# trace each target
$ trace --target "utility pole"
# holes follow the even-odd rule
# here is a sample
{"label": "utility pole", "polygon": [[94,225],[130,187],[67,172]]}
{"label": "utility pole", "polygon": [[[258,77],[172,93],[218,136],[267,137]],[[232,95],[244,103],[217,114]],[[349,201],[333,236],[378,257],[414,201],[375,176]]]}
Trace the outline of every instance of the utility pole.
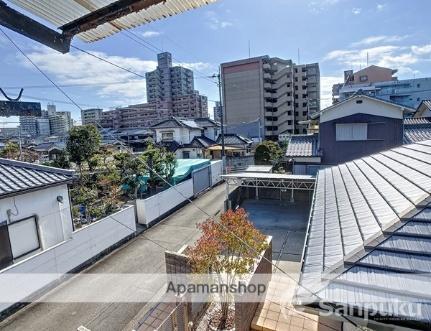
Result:
{"label": "utility pole", "polygon": [[220,112],[221,128],[221,136],[222,152],[221,150],[222,163],[223,173],[227,172],[226,171],[225,162],[225,150],[224,129],[224,107],[222,99],[222,93],[221,72],[221,67],[219,68],[219,72],[218,74],[214,74],[210,77],[213,78],[217,78],[217,83],[219,91],[219,97],[221,113]]}

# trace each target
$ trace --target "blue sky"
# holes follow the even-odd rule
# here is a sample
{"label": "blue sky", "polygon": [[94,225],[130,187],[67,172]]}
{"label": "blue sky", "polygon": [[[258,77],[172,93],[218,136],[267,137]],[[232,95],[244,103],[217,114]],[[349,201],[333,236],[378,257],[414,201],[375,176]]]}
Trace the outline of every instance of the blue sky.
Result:
{"label": "blue sky", "polygon": [[[343,70],[352,69],[356,70],[366,65],[366,55],[369,54],[369,63],[399,69],[398,78],[431,77],[431,37],[429,24],[430,0],[383,0],[379,1],[363,0],[221,0],[214,4],[131,30],[155,47],[151,50],[129,39],[124,32],[88,45],[75,37],[74,44],[142,75],[147,71],[155,68],[157,49],[172,52],[175,63],[182,63],[195,70],[195,87],[212,100],[218,100],[217,86],[205,77],[215,73],[220,63],[248,57],[248,42],[250,41],[252,56],[266,55],[290,58],[297,62],[299,47],[301,63],[319,62],[321,74],[322,106],[330,104],[330,87],[342,77]],[[72,98],[83,107],[97,106],[107,109],[117,106],[145,102],[146,97],[144,80],[77,51],[63,55],[4,29],[46,73],[56,82],[63,85],[94,84],[87,86],[64,88]],[[0,33],[0,87],[49,85],[48,81],[24,59]],[[54,88],[26,88],[24,96],[45,99],[41,102],[44,109],[48,102],[56,104],[58,110],[71,110],[75,119],[80,119],[79,110]],[[9,89],[12,94],[19,90]],[[214,102],[210,101],[211,110]]]}

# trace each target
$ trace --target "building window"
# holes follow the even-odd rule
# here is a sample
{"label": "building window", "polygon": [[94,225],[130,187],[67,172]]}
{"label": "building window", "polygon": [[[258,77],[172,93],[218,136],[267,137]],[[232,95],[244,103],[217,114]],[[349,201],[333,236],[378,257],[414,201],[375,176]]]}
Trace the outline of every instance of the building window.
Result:
{"label": "building window", "polygon": [[368,76],[366,75],[361,75],[359,78],[360,82],[364,82],[368,81]]}
{"label": "building window", "polygon": [[162,132],[162,141],[173,141],[174,139],[174,133],[172,132]]}
{"label": "building window", "polygon": [[367,140],[367,123],[338,123],[340,124],[336,124],[336,141],[360,141]]}
{"label": "building window", "polygon": [[183,151],[182,153],[183,159],[190,159],[190,151]]}

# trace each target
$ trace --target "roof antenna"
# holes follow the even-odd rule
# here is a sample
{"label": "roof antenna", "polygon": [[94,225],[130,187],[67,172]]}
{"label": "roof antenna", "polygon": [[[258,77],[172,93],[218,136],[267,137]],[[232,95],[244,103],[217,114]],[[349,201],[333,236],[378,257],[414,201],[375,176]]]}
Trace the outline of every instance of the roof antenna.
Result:
{"label": "roof antenna", "polygon": [[298,61],[298,65],[300,65],[300,49],[299,47],[297,51]]}
{"label": "roof antenna", "polygon": [[251,44],[249,39],[248,41],[248,54],[249,60],[251,57]]}
{"label": "roof antenna", "polygon": [[367,62],[367,68],[369,65],[369,54],[367,51],[367,57],[366,60],[367,58],[366,64]]}

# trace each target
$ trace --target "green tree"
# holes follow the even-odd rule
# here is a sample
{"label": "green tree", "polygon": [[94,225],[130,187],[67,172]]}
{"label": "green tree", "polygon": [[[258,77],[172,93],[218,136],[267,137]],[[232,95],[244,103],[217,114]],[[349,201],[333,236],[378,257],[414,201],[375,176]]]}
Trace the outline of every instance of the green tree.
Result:
{"label": "green tree", "polygon": [[283,150],[276,142],[267,140],[269,141],[264,141],[259,144],[256,148],[255,153],[255,160],[256,164],[266,164],[277,165],[280,161],[283,156]]}
{"label": "green tree", "polygon": [[131,197],[136,199],[140,188],[144,185],[143,177],[148,174],[147,168],[139,157],[126,152],[122,152],[115,155],[114,156],[116,167],[118,170],[121,184],[127,187],[127,191],[131,192]]}
{"label": "green tree", "polygon": [[66,146],[70,161],[75,163],[78,167],[80,172],[82,178],[82,167],[85,162],[90,168],[92,165],[91,160],[93,156],[97,153],[100,147],[101,137],[96,127],[92,125],[86,125],[84,126],[80,126],[74,127],[70,130],[69,135]]}
{"label": "green tree", "polygon": [[20,151],[19,145],[17,143],[9,141],[10,142],[7,142],[5,146],[0,152],[0,156],[4,158],[17,160],[19,159]]}
{"label": "green tree", "polygon": [[166,148],[156,146],[152,140],[147,140],[147,147],[145,151],[140,155],[141,159],[146,167],[149,178],[148,183],[150,188],[154,189],[160,183],[164,184],[164,180],[170,182],[174,174],[176,165],[177,164],[175,154],[166,150]]}
{"label": "green tree", "polygon": [[194,272],[200,274],[204,274],[208,273],[213,276],[215,282],[221,290],[220,297],[221,310],[220,313],[220,324],[217,329],[225,330],[225,324],[229,316],[229,306],[232,301],[232,297],[228,290],[238,280],[238,276],[246,274],[250,272],[260,254],[264,252],[269,246],[264,235],[251,223],[245,210],[241,208],[235,211],[229,210],[221,215],[219,221],[213,219],[209,219],[198,226],[202,232],[201,236],[197,241],[195,245],[189,249],[188,254]]}
{"label": "green tree", "polygon": [[58,168],[66,169],[70,169],[70,165],[69,158],[67,152],[62,150],[62,151],[59,152],[54,160],[50,162],[47,162],[47,165],[50,166]]}

